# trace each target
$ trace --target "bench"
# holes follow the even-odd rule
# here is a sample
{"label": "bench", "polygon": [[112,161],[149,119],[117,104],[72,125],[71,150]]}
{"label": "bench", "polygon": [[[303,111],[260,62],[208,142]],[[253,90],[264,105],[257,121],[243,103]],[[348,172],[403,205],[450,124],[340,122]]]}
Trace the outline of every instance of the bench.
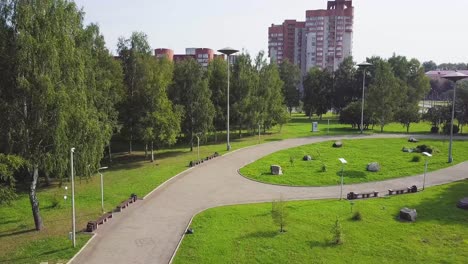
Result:
{"label": "bench", "polygon": [[351,192],[347,194],[347,198],[348,200],[352,200],[362,198],[378,197],[378,193],[380,192],[374,191],[373,192],[361,193],[359,193]]}
{"label": "bench", "polygon": [[137,198],[137,196],[135,195],[133,196],[119,204],[116,208],[117,213],[118,212],[122,212],[121,211],[126,208],[132,203],[136,202]]}
{"label": "bench", "polygon": [[215,158],[219,156],[219,153],[215,152],[214,154],[201,159],[202,160],[193,160],[189,162],[189,167],[193,167],[202,163],[204,163],[204,161],[207,161]]}
{"label": "bench", "polygon": [[95,231],[98,227],[98,226],[103,224],[108,221],[108,219],[112,218],[113,216],[111,212],[110,212],[103,215],[95,221],[89,221],[87,224],[86,230],[87,232],[91,232]]}
{"label": "bench", "polygon": [[418,186],[414,185],[413,186],[405,188],[399,189],[388,189],[388,195],[395,195],[407,193],[416,193],[417,191],[417,187]]}

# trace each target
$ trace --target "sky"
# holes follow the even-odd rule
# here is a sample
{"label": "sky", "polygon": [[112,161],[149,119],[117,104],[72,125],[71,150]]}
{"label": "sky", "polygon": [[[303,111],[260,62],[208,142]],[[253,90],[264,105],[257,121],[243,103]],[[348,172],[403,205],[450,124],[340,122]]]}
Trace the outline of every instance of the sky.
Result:
{"label": "sky", "polygon": [[[279,24],[288,19],[305,20],[305,10],[326,9],[327,0],[239,0],[235,1],[215,0],[74,0],[85,12],[85,24],[97,23],[106,40],[108,48],[115,54],[118,37],[129,37],[133,31],[141,31],[147,34],[149,43],[152,48],[169,48],[174,50],[176,54],[184,54],[187,47],[210,48],[216,50],[226,47],[230,47],[256,54],[263,49],[267,53],[268,41],[268,28],[272,23]],[[422,62],[432,60],[437,63],[452,62],[468,62],[468,19],[468,0],[385,0],[353,0],[354,18],[353,55],[355,61],[360,62],[371,56],[390,57],[394,54],[415,58]]]}

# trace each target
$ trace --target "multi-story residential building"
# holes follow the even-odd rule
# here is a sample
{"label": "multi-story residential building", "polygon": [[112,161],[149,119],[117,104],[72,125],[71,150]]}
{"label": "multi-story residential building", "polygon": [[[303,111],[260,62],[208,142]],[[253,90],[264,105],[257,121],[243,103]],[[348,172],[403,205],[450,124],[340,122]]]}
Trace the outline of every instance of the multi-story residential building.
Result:
{"label": "multi-story residential building", "polygon": [[310,10],[306,11],[306,22],[300,22],[293,20],[286,20],[280,25],[272,25],[269,29],[269,56],[272,61],[279,63],[286,59],[299,66],[304,76],[312,67],[326,68],[332,71],[336,70],[341,62],[347,57],[352,55],[352,46],[353,24],[354,8],[351,0],[335,0],[328,1],[327,10]]}

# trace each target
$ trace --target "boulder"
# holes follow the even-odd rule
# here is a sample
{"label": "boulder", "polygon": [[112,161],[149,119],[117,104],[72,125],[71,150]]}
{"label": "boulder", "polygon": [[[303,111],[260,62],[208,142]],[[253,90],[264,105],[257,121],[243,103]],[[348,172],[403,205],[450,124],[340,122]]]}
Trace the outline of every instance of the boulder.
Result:
{"label": "boulder", "polygon": [[462,209],[468,210],[468,197],[466,197],[462,199],[457,203],[457,207],[461,208]]}
{"label": "boulder", "polygon": [[413,137],[412,137],[411,136],[408,140],[408,142],[410,142],[415,143],[419,141],[415,138]]}
{"label": "boulder", "polygon": [[281,175],[283,174],[282,171],[281,167],[278,165],[271,165],[270,170],[271,168],[271,174],[276,175]]}
{"label": "boulder", "polygon": [[400,212],[399,216],[400,220],[410,221],[412,222],[416,221],[417,214],[416,209],[414,209],[404,208],[400,210]]}
{"label": "boulder", "polygon": [[407,152],[410,153],[414,152],[414,149],[410,148],[403,147],[402,150],[403,152]]}
{"label": "boulder", "polygon": [[375,162],[370,162],[372,163],[368,163],[367,166],[367,171],[373,172],[377,172],[380,171],[380,167],[379,163]]}
{"label": "boulder", "polygon": [[344,144],[340,141],[336,141],[335,143],[334,141],[333,147],[336,148],[341,148],[343,145]]}
{"label": "boulder", "polygon": [[303,161],[311,161],[312,159],[313,158],[309,155],[305,155],[303,158]]}

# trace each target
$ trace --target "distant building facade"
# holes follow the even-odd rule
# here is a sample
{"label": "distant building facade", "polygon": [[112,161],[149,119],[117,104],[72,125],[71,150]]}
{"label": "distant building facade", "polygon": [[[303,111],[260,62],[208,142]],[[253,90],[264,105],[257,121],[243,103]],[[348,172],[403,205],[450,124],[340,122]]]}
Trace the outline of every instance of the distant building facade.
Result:
{"label": "distant building facade", "polygon": [[312,67],[318,67],[332,71],[336,70],[345,58],[352,55],[353,24],[354,14],[354,8],[351,0],[336,0],[328,2],[326,10],[310,10],[306,11],[306,21],[302,22],[294,20],[286,20],[280,25],[271,25],[268,30],[269,40],[268,39],[269,56],[272,62],[280,63],[287,59],[294,64],[298,65],[304,76]]}
{"label": "distant building facade", "polygon": [[155,54],[156,58],[160,58],[165,57],[171,61],[178,62],[184,60],[188,58],[192,58],[196,60],[201,66],[206,68],[211,61],[218,57],[220,57],[224,59],[224,55],[215,54],[214,50],[207,48],[186,48],[185,54],[174,54],[174,51],[170,49],[159,48],[155,50]]}

